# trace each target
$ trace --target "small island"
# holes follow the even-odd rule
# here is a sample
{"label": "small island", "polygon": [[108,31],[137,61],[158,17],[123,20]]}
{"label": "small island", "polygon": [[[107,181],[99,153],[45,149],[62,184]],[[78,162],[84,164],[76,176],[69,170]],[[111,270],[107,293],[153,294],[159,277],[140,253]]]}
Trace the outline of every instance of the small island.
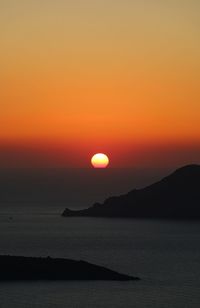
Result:
{"label": "small island", "polygon": [[111,280],[122,281],[139,280],[139,278],[119,273],[104,267],[95,265],[84,261],[77,261],[68,259],[45,257],[47,258],[28,257],[16,256],[2,255],[0,258],[0,281],[6,281],[29,280]]}
{"label": "small island", "polygon": [[135,189],[123,195],[111,197],[105,200],[103,204],[97,203],[87,209],[79,210],[73,210],[66,208],[62,214],[65,217],[83,216],[96,217],[140,218],[177,219],[200,219],[200,165],[188,165],[177,170],[168,176],[156,183],[142,189]]}

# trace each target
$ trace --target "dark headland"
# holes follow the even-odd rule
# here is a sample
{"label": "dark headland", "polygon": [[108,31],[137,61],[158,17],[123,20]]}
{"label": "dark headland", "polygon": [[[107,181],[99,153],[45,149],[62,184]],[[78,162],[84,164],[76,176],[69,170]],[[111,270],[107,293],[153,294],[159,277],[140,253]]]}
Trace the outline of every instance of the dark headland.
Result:
{"label": "dark headland", "polygon": [[188,165],[177,170],[168,176],[157,182],[143,189],[135,189],[123,195],[111,197],[105,200],[103,204],[95,203],[93,206],[86,209],[74,211],[66,208],[62,215],[66,217],[80,216],[103,217],[145,218],[181,219],[200,219],[200,165]]}
{"label": "dark headland", "polygon": [[83,261],[78,261],[67,259],[52,258],[48,257],[46,258],[42,258],[14,256],[0,256],[0,281],[27,280],[113,280],[120,281],[139,280],[139,278],[119,273],[111,270],[104,267],[99,266]]}

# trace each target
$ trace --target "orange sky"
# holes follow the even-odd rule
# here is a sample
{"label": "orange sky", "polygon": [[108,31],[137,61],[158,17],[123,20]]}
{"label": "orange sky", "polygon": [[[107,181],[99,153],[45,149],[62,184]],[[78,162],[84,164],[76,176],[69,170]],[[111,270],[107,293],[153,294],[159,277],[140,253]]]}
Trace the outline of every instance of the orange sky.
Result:
{"label": "orange sky", "polygon": [[111,155],[111,166],[138,166],[173,165],[200,161],[200,89],[199,85],[200,75],[200,2],[196,0],[185,1],[181,0],[158,1],[154,0],[138,1],[95,0],[51,1],[21,1],[7,0],[0,4],[0,33],[1,37],[0,66],[0,166],[61,166],[86,167],[93,152],[106,152]]}

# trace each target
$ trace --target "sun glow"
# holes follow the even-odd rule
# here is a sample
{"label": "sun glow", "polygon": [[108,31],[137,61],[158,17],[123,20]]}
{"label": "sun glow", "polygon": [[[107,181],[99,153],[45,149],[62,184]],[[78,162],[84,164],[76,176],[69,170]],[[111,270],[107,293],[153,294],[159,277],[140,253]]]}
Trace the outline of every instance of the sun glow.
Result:
{"label": "sun glow", "polygon": [[109,162],[109,160],[108,156],[102,153],[98,153],[94,155],[93,156],[91,160],[91,163],[94,168],[106,168],[108,166]]}

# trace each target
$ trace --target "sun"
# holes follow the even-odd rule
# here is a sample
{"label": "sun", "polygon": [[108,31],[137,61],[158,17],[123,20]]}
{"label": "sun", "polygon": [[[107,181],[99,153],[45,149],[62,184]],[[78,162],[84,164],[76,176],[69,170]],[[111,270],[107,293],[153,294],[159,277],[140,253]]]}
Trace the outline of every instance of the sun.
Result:
{"label": "sun", "polygon": [[94,155],[93,156],[91,159],[91,163],[94,168],[105,168],[107,167],[109,163],[109,159],[108,156],[102,153],[98,153]]}

